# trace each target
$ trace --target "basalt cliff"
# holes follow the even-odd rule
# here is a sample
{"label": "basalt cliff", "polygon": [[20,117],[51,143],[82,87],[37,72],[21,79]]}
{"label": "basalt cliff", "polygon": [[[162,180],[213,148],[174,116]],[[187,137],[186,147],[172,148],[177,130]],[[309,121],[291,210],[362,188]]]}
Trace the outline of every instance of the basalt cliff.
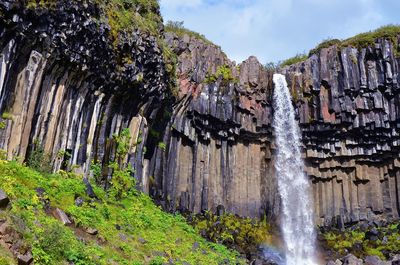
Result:
{"label": "basalt cliff", "polygon": [[[0,114],[0,149],[5,150],[9,159],[18,157],[24,160],[40,145],[50,157],[53,170],[73,170],[83,174],[87,178],[91,176],[91,164],[96,163],[103,166],[101,182],[107,187],[111,174],[108,162],[114,159],[116,144],[113,136],[128,128],[132,137],[126,162],[132,165],[138,188],[149,194],[168,211],[198,212],[221,209],[244,216],[276,218],[281,206],[274,175],[274,136],[272,128],[272,71],[267,69],[253,56],[238,65],[228,59],[220,48],[193,35],[164,32],[161,25],[159,34],[177,58],[175,77],[169,76],[162,48],[157,38],[138,29],[128,34],[120,35],[117,41],[111,41],[109,24],[97,21],[102,12],[90,1],[71,4],[63,2],[53,9],[27,9],[22,2],[2,1],[0,5]],[[322,49],[302,62],[275,70],[285,75],[291,89],[302,134],[302,148],[307,172],[313,188],[315,215],[318,224],[339,226],[364,220],[385,219],[398,219],[400,207],[400,162],[399,158],[400,78],[399,42],[380,37],[374,45],[363,48],[342,47],[337,45]],[[177,93],[171,86],[171,78],[176,78]]]}

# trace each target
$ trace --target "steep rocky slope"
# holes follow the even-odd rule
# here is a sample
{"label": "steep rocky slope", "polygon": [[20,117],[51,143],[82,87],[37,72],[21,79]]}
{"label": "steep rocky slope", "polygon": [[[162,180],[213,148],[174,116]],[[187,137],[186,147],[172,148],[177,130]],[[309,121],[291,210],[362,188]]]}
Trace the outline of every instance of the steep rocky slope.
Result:
{"label": "steep rocky slope", "polygon": [[[169,210],[199,212],[223,207],[230,212],[253,217],[276,217],[279,212],[279,197],[274,176],[274,144],[271,123],[272,116],[271,97],[273,89],[272,72],[268,71],[253,56],[239,65],[230,61],[218,47],[188,34],[181,36],[160,31],[156,37],[137,29],[131,34],[120,34],[118,41],[112,40],[112,32],[106,22],[98,19],[104,13],[92,2],[67,4],[68,1],[57,1],[58,5],[52,9],[28,9],[13,1],[2,1],[1,6],[0,43],[1,54],[0,77],[0,148],[6,150],[9,158],[17,156],[27,159],[32,151],[42,145],[51,158],[53,170],[68,169],[90,176],[90,165],[103,164],[101,183],[107,186],[111,173],[107,166],[114,157],[116,144],[113,135],[128,127],[132,137],[126,162],[133,166],[138,188],[152,195],[155,200]],[[390,40],[380,39],[375,45],[363,49],[331,47],[325,48],[305,61],[279,70],[285,74],[292,91],[302,131],[307,171],[313,184],[316,217],[319,224],[336,225],[381,217],[398,218],[400,195],[398,132],[398,106],[399,60],[396,56],[398,48]],[[176,72],[179,91],[173,98],[166,66],[159,41],[162,37],[177,56],[178,62]]]}

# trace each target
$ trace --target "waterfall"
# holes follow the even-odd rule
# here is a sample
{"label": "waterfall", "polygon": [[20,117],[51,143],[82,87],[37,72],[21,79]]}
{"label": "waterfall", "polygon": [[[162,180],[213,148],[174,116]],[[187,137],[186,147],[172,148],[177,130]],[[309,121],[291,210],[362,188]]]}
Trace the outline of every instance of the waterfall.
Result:
{"label": "waterfall", "polygon": [[273,125],[277,149],[275,166],[279,192],[281,197],[282,207],[281,227],[286,247],[286,265],[309,265],[316,264],[314,260],[315,248],[314,249],[315,237],[313,217],[313,208],[310,184],[304,171],[304,166],[300,150],[300,131],[296,121],[290,93],[284,76],[280,74],[274,74],[273,79],[275,86],[273,97],[274,116],[273,121]]}

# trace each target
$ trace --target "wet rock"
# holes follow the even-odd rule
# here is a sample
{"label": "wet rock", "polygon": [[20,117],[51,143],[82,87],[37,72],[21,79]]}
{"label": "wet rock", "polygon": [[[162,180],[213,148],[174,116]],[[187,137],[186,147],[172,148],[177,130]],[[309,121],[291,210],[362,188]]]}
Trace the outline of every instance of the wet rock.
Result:
{"label": "wet rock", "polygon": [[10,201],[7,195],[4,191],[0,189],[0,208],[4,208],[8,205]]}
{"label": "wet rock", "polygon": [[339,260],[338,259],[335,261],[330,261],[325,265],[342,265],[343,263]]}

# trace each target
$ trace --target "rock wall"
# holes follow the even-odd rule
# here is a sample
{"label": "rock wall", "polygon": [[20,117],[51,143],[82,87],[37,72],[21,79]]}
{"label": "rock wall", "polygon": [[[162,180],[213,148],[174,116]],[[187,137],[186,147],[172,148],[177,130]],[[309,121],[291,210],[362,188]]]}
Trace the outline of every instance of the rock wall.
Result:
{"label": "rock wall", "polygon": [[[119,134],[122,128],[129,128],[132,137],[130,151],[126,162],[131,163],[139,174],[144,165],[142,156],[148,128],[152,123],[158,112],[162,111],[167,92],[167,79],[162,55],[155,37],[136,31],[129,35],[119,37],[117,44],[110,39],[110,27],[98,21],[102,13],[95,5],[66,1],[59,1],[54,9],[26,9],[17,1],[1,2],[0,47],[0,149],[6,150],[9,159],[19,157],[26,161],[33,149],[42,148],[49,157],[54,171],[61,169],[75,170],[88,176],[91,162],[107,165],[113,158],[115,146],[113,134]],[[105,165],[103,172],[105,183],[111,172]]]}
{"label": "rock wall", "polygon": [[[266,213],[270,216],[276,216],[279,210],[279,199],[273,174],[274,169],[271,160],[271,76],[253,56],[238,66],[228,60],[219,47],[204,42],[188,35],[179,38],[172,34],[166,34],[166,40],[178,56],[179,63],[177,72],[179,79],[180,94],[164,137],[167,148],[159,153],[149,174],[155,177],[152,195],[164,204],[167,209],[196,212],[207,210],[215,211],[220,204],[227,210],[245,216],[260,217]],[[233,80],[225,80],[221,76],[214,82],[210,82],[208,77],[214,75],[221,67],[230,69]]]}
{"label": "rock wall", "polygon": [[312,56],[304,62],[283,69],[294,96],[298,110],[300,124],[303,132],[304,154],[307,164],[307,171],[314,185],[315,210],[319,223],[329,225],[348,223],[377,218],[399,218],[400,203],[399,140],[400,116],[399,107],[400,61],[397,54],[399,49],[388,39],[378,39],[375,46],[359,50],[351,47],[339,48],[335,46],[321,50],[319,54]]}

